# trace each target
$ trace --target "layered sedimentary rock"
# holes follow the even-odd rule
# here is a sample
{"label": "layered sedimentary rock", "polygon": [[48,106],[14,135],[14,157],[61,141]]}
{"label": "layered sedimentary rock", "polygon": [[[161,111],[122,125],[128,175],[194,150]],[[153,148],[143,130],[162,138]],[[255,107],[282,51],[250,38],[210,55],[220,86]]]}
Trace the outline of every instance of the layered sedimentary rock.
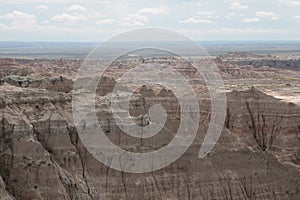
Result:
{"label": "layered sedimentary rock", "polygon": [[257,61],[253,60],[255,61],[242,61],[236,62],[236,64],[241,65],[249,65],[257,67],[268,66],[274,68],[288,69],[293,70],[299,71],[300,70],[299,63],[300,65],[300,60],[261,60]]}
{"label": "layered sedimentary rock", "polygon": [[[94,158],[82,144],[73,121],[71,92],[37,87],[24,87],[6,81],[0,87],[0,199],[66,199],[70,200],[127,199],[194,199],[247,200],[300,199],[300,107],[294,104],[283,102],[254,88],[244,91],[235,91],[227,93],[227,115],[220,139],[211,153],[203,159],[199,159],[198,155],[211,118],[210,100],[203,82],[194,80],[195,74],[189,64],[178,68],[190,81],[196,91],[200,107],[200,116],[199,129],[193,143],[184,155],[172,164],[161,170],[142,174],[134,174],[117,171],[104,165]],[[97,87],[96,106],[98,120],[106,136],[116,145],[130,152],[150,152],[164,147],[171,141],[177,132],[180,121],[180,105],[174,93],[163,86],[145,84],[136,89],[130,100],[129,113],[136,124],[143,127],[149,125],[149,108],[156,103],[163,105],[168,115],[163,129],[156,136],[146,139],[138,139],[125,134],[117,125],[112,114],[111,105],[111,92],[126,67],[128,63],[134,66],[137,62],[114,63],[111,71],[107,71]],[[236,76],[224,69],[222,77],[232,78]],[[178,61],[161,59],[160,62],[172,65]],[[25,71],[31,68],[25,62]],[[12,66],[17,63],[8,60]],[[224,64],[223,68],[228,66],[220,61],[219,65]],[[6,70],[4,78],[9,76]],[[27,76],[31,76],[35,73],[30,72]],[[64,73],[71,74],[72,70]],[[119,104],[123,103],[120,97]],[[117,72],[113,77],[112,72]]]}
{"label": "layered sedimentary rock", "polygon": [[6,84],[5,83],[19,87],[24,87],[24,88],[28,87],[35,88],[44,89],[52,91],[65,92],[65,93],[70,92],[73,88],[73,81],[65,78],[63,76],[50,78],[35,78],[31,77],[13,76],[6,76],[0,81],[2,84]]}
{"label": "layered sedimentary rock", "polygon": [[29,87],[49,90],[61,92],[70,92],[73,88],[73,79],[76,75],[76,73],[82,62],[78,60],[51,60],[43,59],[39,60],[17,59],[0,59],[0,85],[6,83],[19,87]]}
{"label": "layered sedimentary rock", "polygon": [[[49,93],[43,90],[20,88],[12,86],[1,86],[1,125],[0,129],[1,145],[1,170],[3,198],[30,199],[199,199],[299,199],[299,194],[299,145],[299,107],[281,102],[254,89],[243,92],[233,92],[227,95],[229,100],[226,126],[217,145],[211,153],[204,159],[198,159],[198,152],[209,121],[209,106],[201,112],[201,122],[197,137],[187,152],[176,162],[164,169],[155,172],[143,174],[134,174],[124,173],[108,168],[92,157],[82,145],[72,122],[71,105],[71,95],[60,93]],[[162,131],[158,137],[148,141],[136,140],[125,135],[114,123],[109,110],[102,103],[102,109],[98,110],[99,114],[99,120],[107,130],[108,137],[114,142],[127,150],[136,151],[147,151],[162,147],[172,139],[171,133],[176,133],[176,121],[178,117],[174,108],[167,109],[171,115],[166,125],[168,131]],[[131,106],[140,111],[136,115],[146,111],[144,95],[149,94],[150,90],[144,87],[140,94],[136,94]],[[163,89],[156,95],[167,96],[168,91]],[[98,98],[98,102],[104,102],[105,97]],[[22,99],[14,98],[22,93]],[[205,100],[202,105],[210,105]]]}
{"label": "layered sedimentary rock", "polygon": [[245,52],[232,52],[234,53],[229,53],[224,55],[218,56],[218,59],[220,59],[224,61],[229,63],[236,64],[239,66],[252,66],[257,68],[266,66],[277,69],[286,69],[298,71],[300,70],[300,62],[299,57],[295,56],[296,57],[290,56],[284,56],[262,55],[257,55]]}

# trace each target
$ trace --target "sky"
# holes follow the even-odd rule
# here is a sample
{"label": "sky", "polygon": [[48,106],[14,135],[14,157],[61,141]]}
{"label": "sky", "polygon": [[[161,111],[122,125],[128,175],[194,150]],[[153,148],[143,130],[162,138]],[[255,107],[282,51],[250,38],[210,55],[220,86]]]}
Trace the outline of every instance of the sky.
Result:
{"label": "sky", "polygon": [[48,41],[91,42],[107,40],[114,35],[130,30],[149,27],[162,28],[176,31],[185,35],[195,40],[204,41],[224,41],[273,40],[300,40],[300,0],[202,0],[198,1],[192,0],[147,0],[70,0],[1,0],[0,13],[0,41]]}

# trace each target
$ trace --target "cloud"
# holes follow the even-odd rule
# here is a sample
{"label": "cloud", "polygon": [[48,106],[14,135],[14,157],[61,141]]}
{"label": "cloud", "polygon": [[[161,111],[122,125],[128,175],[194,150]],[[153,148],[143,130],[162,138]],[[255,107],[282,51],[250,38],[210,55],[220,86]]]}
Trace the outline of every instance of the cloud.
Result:
{"label": "cloud", "polygon": [[51,18],[51,20],[55,21],[59,21],[63,22],[67,24],[74,24],[79,21],[82,21],[87,19],[88,18],[82,15],[72,15],[64,13],[61,14],[57,15],[56,15]]}
{"label": "cloud", "polygon": [[260,19],[258,18],[244,18],[243,23],[251,23],[260,21]]}
{"label": "cloud", "polygon": [[35,9],[40,10],[48,10],[49,9],[48,6],[44,5],[39,5],[35,7]]}
{"label": "cloud", "polygon": [[[2,3],[11,4],[18,4],[35,3],[42,3],[40,2],[47,3],[69,3],[72,1],[68,0],[2,0],[1,4]],[[84,3],[88,2],[93,3],[103,3],[112,2],[109,0],[73,0],[72,3]]]}
{"label": "cloud", "polygon": [[300,6],[300,1],[298,0],[278,0],[279,4],[289,6]]}
{"label": "cloud", "polygon": [[215,19],[219,18],[219,16],[214,14],[214,12],[208,11],[201,11],[197,12],[197,16],[198,15],[202,16],[200,18]]}
{"label": "cloud", "polygon": [[214,13],[216,12],[209,11],[205,11],[205,10],[203,11],[198,11],[195,16],[190,17],[183,20],[179,20],[178,22],[180,23],[187,24],[211,24],[215,23],[214,19],[216,19],[220,17]]}
{"label": "cloud", "polygon": [[14,26],[35,26],[36,24],[36,17],[34,15],[30,14],[20,11],[14,10],[16,11],[14,11],[3,16],[1,16],[2,19],[6,19],[11,21],[11,25]]}
{"label": "cloud", "polygon": [[74,4],[64,10],[68,11],[66,12],[71,14],[69,15],[82,15],[86,17],[86,18],[90,18],[101,17],[99,13],[94,11],[95,10],[89,9],[87,8],[77,4]]}
{"label": "cloud", "polygon": [[51,18],[52,21],[56,21],[63,22],[66,24],[74,25],[75,24],[78,22],[86,20],[90,18],[95,18],[100,17],[100,14],[90,9],[88,9],[84,7],[77,4],[74,4],[64,10],[66,10],[66,12],[59,14],[56,15]]}
{"label": "cloud", "polygon": [[289,31],[285,31],[277,29],[272,29],[254,28],[241,28],[223,27],[219,27],[221,28],[207,29],[199,29],[195,30],[185,29],[180,29],[179,31],[186,34],[190,34],[192,33],[194,35],[205,34],[212,35],[217,34],[219,35],[220,33],[223,37],[226,33],[227,34],[231,36],[237,36],[251,34],[252,37],[252,34],[265,34],[267,35],[271,33],[286,33]]}
{"label": "cloud", "polygon": [[199,15],[212,15],[213,13],[214,12],[206,11],[200,11],[196,13]]}
{"label": "cloud", "polygon": [[256,17],[264,18],[268,18],[272,20],[275,20],[279,18],[280,17],[276,14],[272,12],[261,11],[257,11],[259,12],[256,12]]}
{"label": "cloud", "polygon": [[238,2],[235,2],[231,4],[229,8],[233,10],[238,10],[247,9],[248,7],[248,5],[242,5],[242,4]]}
{"label": "cloud", "polygon": [[206,19],[202,19],[193,17],[189,17],[191,18],[188,18],[184,20],[180,20],[179,23],[193,24],[197,24],[201,23],[206,24],[210,24],[214,23],[213,21]]}
{"label": "cloud", "polygon": [[[222,31],[243,32],[243,28],[253,28],[252,30],[246,30],[255,32],[254,28],[260,29],[267,28],[272,19],[281,19],[283,20],[273,21],[279,29],[288,31],[297,36],[293,36],[293,38],[299,37],[299,28],[296,27],[300,21],[297,8],[300,8],[300,0],[269,0],[269,4],[261,4],[261,6],[256,6],[253,0],[237,1],[239,0],[226,0],[217,5],[211,1],[197,1],[193,0],[179,1],[167,1],[163,4],[157,4],[129,1],[105,0],[106,4],[95,2],[96,0],[4,0],[0,2],[19,2],[21,5],[12,5],[4,4],[7,9],[0,13],[0,29],[2,39],[11,38],[22,39],[24,35],[14,30],[28,29],[28,35],[30,35],[30,27],[32,35],[37,35],[36,27],[42,27],[43,30],[51,29],[60,30],[56,27],[75,29],[84,37],[84,33],[93,34],[86,31],[86,27],[92,27],[100,31],[117,30],[121,32],[133,28],[125,26],[134,26],[153,25],[152,20],[159,21],[162,27],[168,27],[171,29],[179,29],[185,27],[191,31],[195,30],[200,26],[204,26],[210,29],[217,29],[231,22],[228,27],[236,29],[222,29],[217,35],[223,37]],[[291,37],[287,32],[283,35],[270,33],[267,39],[283,39]],[[37,37],[43,37],[47,40],[57,39],[45,31],[45,37],[41,35]],[[13,30],[9,32],[3,32],[9,27],[15,26]],[[213,35],[207,34],[207,37],[213,39]],[[36,36],[29,36],[34,41]],[[60,33],[56,33],[58,40]],[[110,33],[104,37],[112,36]],[[194,35],[198,39],[200,35]],[[60,37],[68,40],[68,37]],[[285,10],[285,14],[280,11]],[[27,10],[31,7],[32,11]],[[58,10],[53,8],[61,8]],[[18,19],[17,15],[21,16]],[[6,29],[1,28],[6,26]],[[201,3],[197,6],[198,2]]]}
{"label": "cloud", "polygon": [[141,9],[138,13],[141,14],[148,14],[157,15],[165,13],[168,11],[168,8],[164,6],[159,6],[161,7],[145,7]]}
{"label": "cloud", "polygon": [[229,18],[236,16],[237,15],[233,12],[230,13],[224,17]]}
{"label": "cloud", "polygon": [[293,17],[293,19],[297,22],[295,23],[300,23],[300,15],[296,16]]}
{"label": "cloud", "polygon": [[111,19],[101,19],[103,20],[99,20],[95,23],[98,24],[112,24],[117,20]]}
{"label": "cloud", "polygon": [[74,4],[65,10],[73,12],[80,12],[78,13],[85,12],[88,10],[84,7],[76,4],[75,4]]}
{"label": "cloud", "polygon": [[224,28],[210,30],[210,32],[227,33],[232,33],[230,34],[235,33],[271,33],[279,30],[267,29],[248,29],[236,28],[222,27]]}
{"label": "cloud", "polygon": [[133,14],[128,16],[123,20],[124,21],[120,24],[126,26],[141,26],[146,25],[144,24],[150,20],[146,17],[147,16],[137,14]]}

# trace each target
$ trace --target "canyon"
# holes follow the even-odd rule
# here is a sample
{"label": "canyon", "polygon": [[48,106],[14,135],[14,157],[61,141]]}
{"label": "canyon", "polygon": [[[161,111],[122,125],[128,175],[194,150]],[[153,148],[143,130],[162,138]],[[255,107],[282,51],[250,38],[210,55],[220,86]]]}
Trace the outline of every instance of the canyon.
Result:
{"label": "canyon", "polygon": [[72,116],[72,97],[74,81],[84,60],[52,59],[0,59],[0,200],[36,200],[40,199],[75,200],[96,200],[101,199],[114,200],[167,199],[232,200],[267,200],[272,199],[289,200],[300,199],[300,58],[287,59],[274,56],[256,55],[245,53],[234,53],[211,58],[218,68],[225,85],[222,92],[226,94],[227,102],[226,117],[221,136],[213,149],[206,157],[199,159],[198,155],[211,119],[211,101],[203,79],[194,71],[193,64],[202,63],[201,58],[195,58],[191,64],[174,58],[151,58],[117,61],[111,64],[109,70],[106,70],[97,87],[96,110],[99,123],[110,141],[127,151],[136,152],[150,152],[164,147],[175,137],[180,119],[180,107],[176,95],[166,87],[147,84],[147,81],[133,92],[129,106],[130,113],[138,126],[145,126],[149,123],[148,114],[152,101],[161,104],[168,115],[163,129],[154,138],[138,139],[123,133],[114,120],[110,106],[113,89],[124,72],[135,67],[156,63],[173,66],[189,80],[196,92],[200,109],[200,122],[196,137],[187,151],[173,163],[165,168],[148,173],[136,174],[121,172],[104,165],[92,156],[80,139]]}

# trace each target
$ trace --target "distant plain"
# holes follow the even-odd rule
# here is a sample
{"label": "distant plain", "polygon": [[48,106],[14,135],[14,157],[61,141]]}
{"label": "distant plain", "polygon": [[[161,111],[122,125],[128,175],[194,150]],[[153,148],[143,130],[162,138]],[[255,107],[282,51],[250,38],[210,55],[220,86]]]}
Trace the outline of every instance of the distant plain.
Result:
{"label": "distant plain", "polygon": [[[82,59],[86,57],[91,50],[102,42],[32,42],[0,42],[0,57],[3,58],[7,57],[12,58],[25,58],[29,59],[42,58],[54,59],[61,58],[78,59]],[[198,43],[206,49],[209,55],[214,56],[225,54],[231,52],[248,52],[256,54],[265,54],[289,56],[295,55],[300,57],[300,41],[206,41]],[[188,52],[184,51],[186,52],[182,52],[184,56],[198,56],[193,54],[193,52]],[[168,45],[177,45],[180,49],[180,42],[169,42]],[[123,45],[119,45],[120,48]]]}

